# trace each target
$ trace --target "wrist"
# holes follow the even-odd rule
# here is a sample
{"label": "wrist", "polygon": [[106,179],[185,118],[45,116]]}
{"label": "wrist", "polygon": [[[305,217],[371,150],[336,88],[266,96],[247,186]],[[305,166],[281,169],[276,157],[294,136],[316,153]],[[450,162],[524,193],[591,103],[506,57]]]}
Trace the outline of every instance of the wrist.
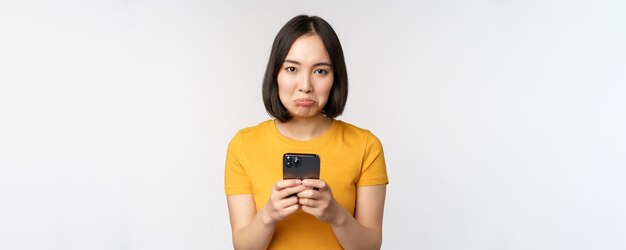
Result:
{"label": "wrist", "polygon": [[262,222],[264,226],[271,227],[275,225],[276,224],[275,220],[271,217],[269,212],[268,210],[267,203],[266,205],[262,207],[259,213],[261,221]]}
{"label": "wrist", "polygon": [[331,221],[330,222],[331,226],[336,226],[338,227],[343,226],[346,220],[346,216],[349,216],[348,212],[341,206],[338,203],[334,202],[334,208],[335,212],[333,217]]}

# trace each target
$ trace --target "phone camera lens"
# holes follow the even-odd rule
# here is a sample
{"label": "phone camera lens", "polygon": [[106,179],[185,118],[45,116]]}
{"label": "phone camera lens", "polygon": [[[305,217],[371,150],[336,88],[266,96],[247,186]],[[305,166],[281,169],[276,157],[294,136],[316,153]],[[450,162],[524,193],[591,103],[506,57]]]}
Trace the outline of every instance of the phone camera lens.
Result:
{"label": "phone camera lens", "polygon": [[289,156],[287,156],[286,159],[286,161],[290,163],[291,162],[293,162],[293,157]]}
{"label": "phone camera lens", "polygon": [[298,167],[300,165],[301,161],[298,157],[294,157],[293,162],[295,167]]}
{"label": "phone camera lens", "polygon": [[293,163],[288,161],[286,164],[287,168],[291,168],[293,165]]}

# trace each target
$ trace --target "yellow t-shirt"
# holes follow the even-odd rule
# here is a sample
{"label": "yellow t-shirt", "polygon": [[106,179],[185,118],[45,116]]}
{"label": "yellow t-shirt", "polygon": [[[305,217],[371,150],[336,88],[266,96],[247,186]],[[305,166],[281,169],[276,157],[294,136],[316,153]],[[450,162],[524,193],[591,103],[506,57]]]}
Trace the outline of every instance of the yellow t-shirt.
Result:
{"label": "yellow t-shirt", "polygon": [[[275,120],[268,120],[256,126],[240,130],[231,141],[228,147],[225,171],[225,191],[227,195],[246,194],[253,194],[257,211],[263,207],[269,199],[273,185],[282,178],[282,158],[284,153],[307,153],[320,155],[320,179],[324,180],[330,187],[335,200],[354,216],[356,192],[358,186],[387,184],[388,180],[382,145],[380,141],[369,131],[335,119],[331,126],[321,137],[308,141],[299,141],[290,139],[280,134],[275,125]],[[319,221],[311,215],[299,210],[278,223],[271,242],[268,249],[342,249],[329,223]]]}

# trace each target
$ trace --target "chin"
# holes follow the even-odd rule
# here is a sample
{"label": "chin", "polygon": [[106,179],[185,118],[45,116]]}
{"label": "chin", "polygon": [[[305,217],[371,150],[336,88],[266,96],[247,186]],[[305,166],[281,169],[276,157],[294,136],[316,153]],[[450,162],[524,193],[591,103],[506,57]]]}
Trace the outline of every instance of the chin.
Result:
{"label": "chin", "polygon": [[321,112],[316,112],[312,113],[306,112],[307,113],[299,112],[290,112],[291,116],[294,118],[312,118],[317,116],[321,114]]}
{"label": "chin", "polygon": [[297,114],[293,115],[295,114],[292,114],[292,118],[312,118],[316,116],[317,115],[311,115]]}

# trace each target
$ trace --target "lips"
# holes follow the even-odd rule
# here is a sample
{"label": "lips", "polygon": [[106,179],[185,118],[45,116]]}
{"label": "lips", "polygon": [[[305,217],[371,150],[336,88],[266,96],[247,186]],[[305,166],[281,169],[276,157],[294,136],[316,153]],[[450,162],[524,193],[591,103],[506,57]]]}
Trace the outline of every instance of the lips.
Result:
{"label": "lips", "polygon": [[315,102],[313,100],[307,99],[299,99],[295,101],[298,106],[308,107],[312,106]]}

